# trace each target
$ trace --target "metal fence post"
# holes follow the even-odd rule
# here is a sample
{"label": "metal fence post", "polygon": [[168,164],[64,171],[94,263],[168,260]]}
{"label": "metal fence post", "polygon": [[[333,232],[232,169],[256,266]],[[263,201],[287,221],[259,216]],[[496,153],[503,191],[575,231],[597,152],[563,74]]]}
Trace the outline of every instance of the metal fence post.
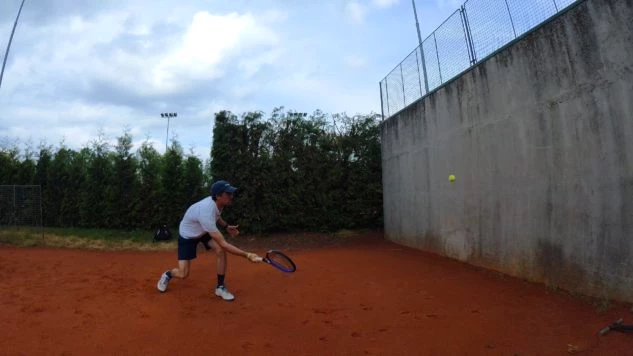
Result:
{"label": "metal fence post", "polygon": [[420,49],[421,58],[420,59],[422,63],[423,73],[425,85],[425,93],[429,93],[428,78],[426,66],[425,56],[423,46],[421,43],[419,47]]}
{"label": "metal fence post", "polygon": [[16,185],[13,185],[13,206],[12,221],[12,225],[17,222],[16,215],[17,211],[16,202]]}
{"label": "metal fence post", "polygon": [[437,45],[436,36],[435,31],[433,34],[436,51],[436,55],[438,64],[438,70],[440,78],[440,83],[443,83],[442,75],[441,70],[441,66],[439,57],[439,53]]}
{"label": "metal fence post", "polygon": [[404,83],[403,73],[402,68],[402,64],[400,64],[401,78],[402,82],[403,98],[403,103],[405,107],[406,105],[406,97]]}
{"label": "metal fence post", "polygon": [[477,62],[476,55],[474,47],[474,43],[471,32],[469,23],[466,9],[464,4],[461,8],[461,12],[463,24],[469,52],[469,56],[471,61],[470,64],[473,65]]}
{"label": "metal fence post", "polygon": [[389,116],[390,114],[390,107],[389,103],[388,88],[388,75],[385,79],[385,90],[386,96],[387,108],[387,112]]}
{"label": "metal fence post", "polygon": [[517,36],[513,20],[509,6],[507,0],[504,0],[508,11],[511,23],[513,29],[514,37],[516,38]]}
{"label": "metal fence post", "polygon": [[423,96],[420,76],[419,63],[417,51],[416,52],[416,68],[418,72],[419,83],[420,93],[420,97],[422,97]]}
{"label": "metal fence post", "polygon": [[3,62],[2,67],[0,71],[0,85],[1,87],[4,72],[8,56],[14,35],[17,26],[25,0],[22,0],[20,7],[13,26],[11,34],[9,38],[9,39],[5,53]]}
{"label": "metal fence post", "polygon": [[414,14],[416,21],[416,25],[419,42],[419,46],[420,50],[423,69],[423,73],[424,77],[425,85],[426,92],[428,93],[429,89],[428,84],[427,73],[426,69],[425,60],[424,50],[422,46],[423,44],[420,33],[419,25],[418,21],[417,12],[414,0],[412,0],[413,10],[414,10]]}
{"label": "metal fence post", "polygon": [[379,82],[380,92],[381,108],[382,120],[383,122],[385,117],[384,112],[383,96],[382,85],[382,80],[381,82]]}

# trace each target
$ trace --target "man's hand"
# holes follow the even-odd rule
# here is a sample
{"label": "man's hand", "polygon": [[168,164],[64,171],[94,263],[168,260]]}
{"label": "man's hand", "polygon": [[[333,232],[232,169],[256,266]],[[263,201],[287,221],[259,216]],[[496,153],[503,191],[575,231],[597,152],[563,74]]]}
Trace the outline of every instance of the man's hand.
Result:
{"label": "man's hand", "polygon": [[263,261],[262,260],[262,258],[257,255],[258,254],[252,253],[247,253],[247,257],[250,261],[255,263]]}
{"label": "man's hand", "polygon": [[238,225],[234,225],[236,226],[227,226],[226,229],[229,234],[233,237],[237,236],[239,234]]}

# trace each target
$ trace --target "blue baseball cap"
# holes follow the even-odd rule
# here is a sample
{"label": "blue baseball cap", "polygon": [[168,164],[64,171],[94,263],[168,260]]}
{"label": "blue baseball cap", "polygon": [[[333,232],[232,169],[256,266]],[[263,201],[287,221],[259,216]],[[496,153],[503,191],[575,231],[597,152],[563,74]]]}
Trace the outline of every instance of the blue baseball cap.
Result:
{"label": "blue baseball cap", "polygon": [[211,187],[210,188],[211,196],[214,197],[224,192],[234,193],[238,188],[234,187],[228,182],[224,180],[220,180],[214,183],[213,183]]}

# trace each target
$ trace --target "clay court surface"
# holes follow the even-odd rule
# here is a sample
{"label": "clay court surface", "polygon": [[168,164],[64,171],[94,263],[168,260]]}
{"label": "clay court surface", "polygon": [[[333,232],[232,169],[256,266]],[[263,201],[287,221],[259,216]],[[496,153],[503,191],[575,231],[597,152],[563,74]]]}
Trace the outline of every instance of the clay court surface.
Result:
{"label": "clay court surface", "polygon": [[515,279],[391,243],[373,240],[339,246],[317,247],[285,247],[298,265],[297,273],[285,274],[265,264],[254,264],[231,255],[226,285],[237,296],[234,302],[226,302],[211,294],[215,279],[215,255],[201,253],[193,263],[190,279],[173,280],[168,291],[162,295],[155,289],[158,276],[175,262],[175,252],[108,252],[56,249],[0,247],[0,331],[0,355],[242,355],[567,355],[571,354],[616,355],[633,355],[633,335],[617,332],[598,337],[597,331],[620,317],[633,324],[633,316],[626,305],[614,305],[602,314],[588,301]]}

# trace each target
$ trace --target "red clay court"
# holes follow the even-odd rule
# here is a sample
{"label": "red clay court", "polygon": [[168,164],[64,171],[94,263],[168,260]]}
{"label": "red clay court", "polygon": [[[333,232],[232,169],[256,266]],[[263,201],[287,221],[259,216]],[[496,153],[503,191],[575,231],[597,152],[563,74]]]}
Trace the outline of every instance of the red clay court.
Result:
{"label": "red clay court", "polygon": [[[633,335],[620,332],[599,336],[597,331],[622,316],[626,323],[633,323],[633,316],[626,305],[617,305],[602,314],[588,301],[536,285],[388,242],[373,240],[341,246],[290,248],[286,250],[299,267],[295,274],[285,274],[265,264],[255,264],[230,255],[227,285],[236,296],[235,302],[226,302],[212,294],[215,278],[215,255],[201,253],[194,262],[189,280],[173,280],[165,294],[156,291],[156,283],[161,273],[175,263],[175,252],[106,252],[57,249],[0,247],[0,302],[2,306],[0,350],[1,355],[79,355],[96,354],[141,355],[504,355],[633,355]],[[255,251],[261,254],[266,250],[259,248]]]}

